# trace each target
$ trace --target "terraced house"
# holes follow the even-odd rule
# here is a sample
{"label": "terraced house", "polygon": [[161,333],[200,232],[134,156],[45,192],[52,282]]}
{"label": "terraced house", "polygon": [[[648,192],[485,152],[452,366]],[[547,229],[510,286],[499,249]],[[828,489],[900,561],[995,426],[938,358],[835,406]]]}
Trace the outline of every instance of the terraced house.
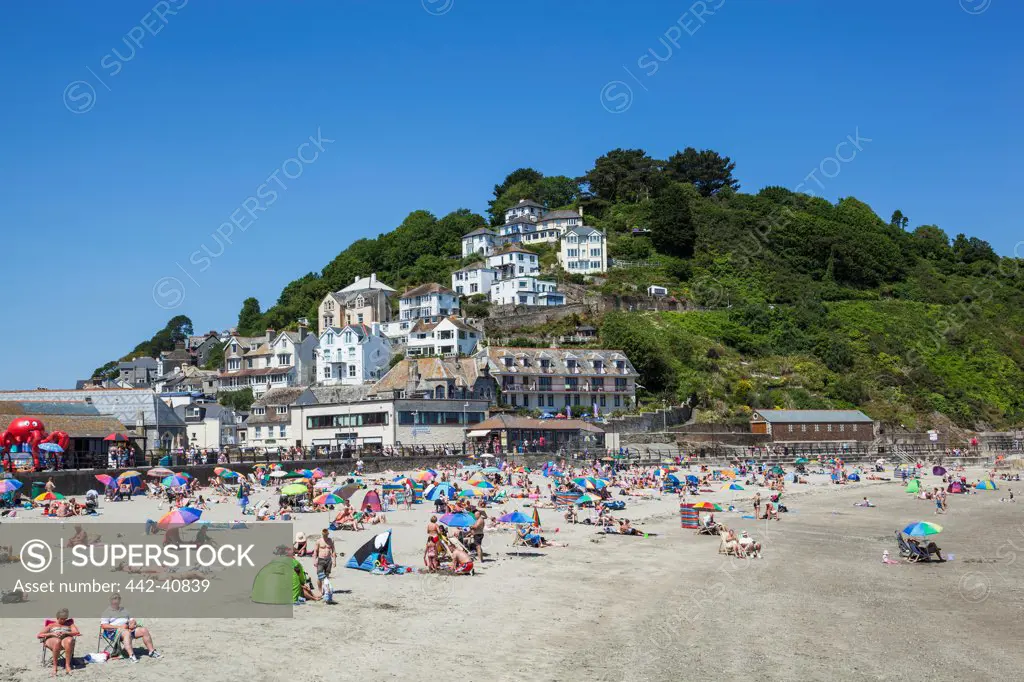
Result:
{"label": "terraced house", "polygon": [[490,347],[479,352],[476,357],[485,362],[490,375],[494,377],[500,391],[499,404],[508,407],[519,407],[547,412],[564,412],[568,408],[570,414],[595,413],[602,414],[631,407],[635,401],[637,371],[622,351],[599,349],[551,349]]}
{"label": "terraced house", "polygon": [[278,332],[269,328],[264,337],[246,337],[232,336],[226,344],[224,365],[219,376],[219,390],[223,392],[251,388],[255,396],[259,396],[272,388],[279,388],[311,384],[314,378],[315,364],[313,352],[317,345],[317,340],[303,324],[295,331]]}

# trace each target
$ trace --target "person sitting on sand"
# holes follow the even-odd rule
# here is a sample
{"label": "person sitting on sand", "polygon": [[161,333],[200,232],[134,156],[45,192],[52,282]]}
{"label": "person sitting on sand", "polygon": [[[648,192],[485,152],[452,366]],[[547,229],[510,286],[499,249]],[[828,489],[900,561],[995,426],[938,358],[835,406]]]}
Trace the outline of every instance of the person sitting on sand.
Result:
{"label": "person sitting on sand", "polygon": [[743,531],[738,541],[741,549],[746,556],[751,557],[760,558],[762,548],[760,544],[750,537],[747,531]]}
{"label": "person sitting on sand", "polygon": [[533,527],[524,526],[517,527],[517,532],[519,539],[529,546],[535,548],[551,547],[553,543],[548,542],[545,537],[541,536]]}
{"label": "person sitting on sand", "polygon": [[575,524],[579,522],[578,519],[578,514],[575,506],[571,505],[566,509],[565,518],[566,522]]}
{"label": "person sitting on sand", "polygon": [[451,550],[450,554],[452,559],[452,571],[456,573],[468,573],[474,571],[474,565],[471,557],[468,552],[458,546],[454,546]]}
{"label": "person sitting on sand", "polygon": [[68,540],[65,547],[69,548],[80,545],[97,544],[101,537],[97,535],[90,543],[89,535],[83,528],[81,525],[75,525],[75,532]]}
{"label": "person sitting on sand", "polygon": [[294,556],[302,557],[307,556],[311,556],[312,552],[307,549],[307,540],[306,535],[302,532],[298,532],[295,537],[293,544],[293,550]]}
{"label": "person sitting on sand", "polygon": [[56,677],[58,668],[58,660],[61,650],[64,655],[65,671],[69,676],[72,672],[72,664],[74,656],[75,638],[82,634],[69,616],[68,609],[64,608],[57,611],[54,621],[48,621],[37,635],[37,639],[51,652],[53,667],[51,676]]}
{"label": "person sitting on sand", "polygon": [[344,524],[350,524],[355,525],[354,511],[348,501],[346,501],[344,506],[337,514],[334,520],[334,524],[340,529]]}
{"label": "person sitting on sand", "polygon": [[866,496],[860,502],[854,503],[854,506],[865,507],[876,507]]}
{"label": "person sitting on sand", "polygon": [[722,540],[721,550],[726,554],[734,554],[742,559],[745,555],[734,530],[724,526],[721,527],[720,532]]}
{"label": "person sitting on sand", "polygon": [[929,555],[933,554],[937,557],[939,561],[946,561],[946,559],[941,556],[941,549],[937,546],[935,542],[928,542],[927,545],[923,545],[917,540],[913,538],[909,538],[908,543],[915,549]]}
{"label": "person sitting on sand", "polygon": [[645,534],[638,529],[631,527],[629,519],[622,519],[619,524],[618,533],[625,535],[641,536]]}

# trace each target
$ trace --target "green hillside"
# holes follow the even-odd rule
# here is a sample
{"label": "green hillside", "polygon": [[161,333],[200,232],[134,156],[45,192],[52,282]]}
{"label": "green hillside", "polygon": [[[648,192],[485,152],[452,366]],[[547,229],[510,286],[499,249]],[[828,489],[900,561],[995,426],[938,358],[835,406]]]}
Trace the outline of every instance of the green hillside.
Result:
{"label": "green hillside", "polygon": [[[630,263],[589,284],[604,294],[629,294],[658,283],[693,308],[693,312],[650,314],[614,313],[599,321],[603,344],[625,348],[642,371],[643,399],[684,399],[693,395],[722,418],[740,418],[753,406],[860,406],[876,418],[920,425],[942,416],[964,426],[1003,426],[1021,422],[1024,356],[1021,341],[1023,292],[1019,260],[999,257],[985,241],[959,233],[953,238],[934,224],[913,228],[899,210],[886,222],[862,201],[847,197],[836,203],[774,186],[750,195],[739,191],[731,160],[712,151],[687,149],[661,161],[640,150],[617,149],[603,156],[580,178],[548,177],[533,169],[519,169],[493,188],[488,219],[462,208],[440,219],[424,211],[412,212],[399,227],[376,238],[356,241],[318,273],[310,273],[287,285],[275,305],[263,312],[254,298],[247,301],[238,319],[242,333],[290,326],[300,317],[313,318],[322,296],[371,271],[396,288],[429,281],[448,283],[451,270],[461,267],[460,236],[478,226],[501,222],[501,211],[521,198],[532,198],[552,208],[583,206],[587,223],[607,231],[612,258]],[[553,264],[551,253],[541,263]]]}

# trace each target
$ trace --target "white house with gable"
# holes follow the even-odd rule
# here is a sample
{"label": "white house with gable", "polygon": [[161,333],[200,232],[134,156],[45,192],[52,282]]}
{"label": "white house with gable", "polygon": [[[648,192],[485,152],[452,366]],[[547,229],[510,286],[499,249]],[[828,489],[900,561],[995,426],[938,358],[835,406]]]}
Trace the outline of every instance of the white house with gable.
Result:
{"label": "white house with gable", "polygon": [[406,355],[410,357],[419,356],[444,356],[469,355],[475,352],[482,335],[480,331],[453,316],[437,322],[418,321],[408,334]]}
{"label": "white house with gable", "polygon": [[607,272],[607,241],[605,235],[599,230],[585,226],[578,226],[567,229],[562,238],[558,259],[560,264],[568,273],[588,275]]}
{"label": "white house with gable", "polygon": [[458,295],[467,297],[479,294],[488,295],[492,283],[498,275],[495,270],[487,266],[482,262],[478,262],[452,273],[452,288]]}
{"label": "white house with gable", "polygon": [[391,343],[382,333],[378,322],[371,325],[348,325],[343,328],[334,327],[326,330],[319,338],[319,346],[316,353],[316,381],[324,385],[358,385],[377,381],[387,372],[392,352]]}

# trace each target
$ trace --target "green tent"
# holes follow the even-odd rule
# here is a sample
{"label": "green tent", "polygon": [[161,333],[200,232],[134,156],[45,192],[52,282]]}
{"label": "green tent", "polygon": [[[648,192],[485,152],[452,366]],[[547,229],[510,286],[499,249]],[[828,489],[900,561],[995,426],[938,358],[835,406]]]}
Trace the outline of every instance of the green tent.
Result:
{"label": "green tent", "polygon": [[913,479],[905,488],[905,492],[915,494],[920,492],[920,483],[917,479]]}
{"label": "green tent", "polygon": [[295,572],[294,565],[299,562],[287,556],[271,561],[258,572],[254,580],[251,593],[251,599],[254,603],[284,605],[290,605],[295,603],[301,595],[301,576]]}

